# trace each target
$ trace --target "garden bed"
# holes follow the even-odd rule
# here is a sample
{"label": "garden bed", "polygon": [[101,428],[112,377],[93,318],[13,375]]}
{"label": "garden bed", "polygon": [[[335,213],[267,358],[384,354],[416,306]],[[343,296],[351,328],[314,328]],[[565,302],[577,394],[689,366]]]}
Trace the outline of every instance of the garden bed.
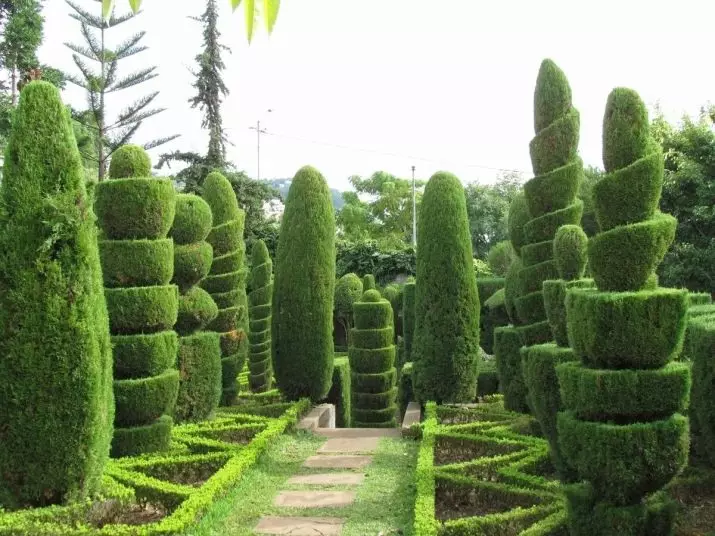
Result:
{"label": "garden bed", "polygon": [[163,453],[111,460],[106,469],[104,497],[90,504],[35,509],[0,514],[0,532],[1,536],[72,534],[114,536],[143,536],[177,534],[194,525],[218,498],[237,483],[271,442],[289,428],[294,426],[310,405],[307,400],[296,403],[276,403],[274,396],[262,399],[239,400],[239,405],[218,410],[215,420],[173,427],[171,449]]}

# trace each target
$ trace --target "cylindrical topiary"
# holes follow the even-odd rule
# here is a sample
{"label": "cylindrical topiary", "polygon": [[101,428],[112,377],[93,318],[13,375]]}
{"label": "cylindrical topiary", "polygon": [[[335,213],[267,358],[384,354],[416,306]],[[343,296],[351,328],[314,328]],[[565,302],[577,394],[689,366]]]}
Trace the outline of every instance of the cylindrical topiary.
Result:
{"label": "cylindrical topiary", "polygon": [[471,240],[463,187],[455,175],[441,172],[432,176],[425,189],[419,216],[417,268],[416,319],[413,353],[414,357],[413,374],[415,395],[419,401],[454,402],[469,402],[475,399],[479,357],[479,300],[473,268]]}
{"label": "cylindrical topiary", "polygon": [[221,405],[230,405],[235,401],[239,389],[237,379],[238,374],[244,367],[248,353],[248,305],[246,293],[247,271],[245,265],[245,245],[243,239],[245,212],[239,208],[236,196],[230,182],[218,172],[211,172],[205,180],[202,196],[211,208],[213,226],[206,240],[213,248],[213,259],[209,275],[201,280],[200,286],[210,294],[219,308],[217,316],[206,328],[220,334],[222,355],[222,388]]}
{"label": "cylindrical topiary", "polygon": [[334,346],[333,339],[333,299],[335,283],[335,226],[334,211],[328,186],[322,175],[315,168],[305,167],[298,171],[291,184],[282,221],[275,267],[272,324],[272,358],[277,385],[288,399],[307,397],[314,401],[322,400],[330,390],[333,371]]}
{"label": "cylindrical topiary", "polygon": [[[252,270],[250,279],[249,306],[249,317],[251,321],[249,332],[249,384],[252,391],[260,393],[270,389],[272,384],[271,332],[270,327],[273,287],[273,267],[268,250],[263,240],[258,240],[253,245],[251,255]],[[257,327],[266,329],[252,329]]]}
{"label": "cylindrical topiary", "polygon": [[[524,192],[530,218],[524,225],[525,244],[521,247],[523,266],[518,276],[524,293],[515,299],[515,308],[522,325],[518,330],[525,346],[521,351],[522,370],[527,391],[528,404],[538,420],[544,436],[549,442],[552,461],[562,480],[570,480],[572,476],[559,450],[556,421],[558,411],[562,408],[555,366],[562,362],[575,359],[568,346],[548,343],[556,338],[557,342],[563,343],[562,331],[554,330],[555,316],[550,323],[547,311],[560,303],[563,311],[564,293],[554,295],[549,284],[561,277],[571,280],[581,276],[585,261],[585,244],[580,241],[583,233],[579,226],[584,205],[576,198],[583,175],[582,163],[577,154],[579,138],[579,114],[572,104],[571,88],[564,74],[555,63],[547,59],[541,63],[534,94],[534,119],[535,135],[530,146],[532,164],[535,176],[524,185]],[[547,306],[547,297],[551,299]]]}
{"label": "cylindrical topiary", "polygon": [[[395,363],[396,349],[393,339],[393,308],[387,300],[382,298],[376,289],[365,291],[360,301],[354,302],[355,324],[350,338],[349,359],[353,374],[351,383],[352,395],[353,426],[373,428],[378,427],[394,427],[396,423],[396,403],[397,389],[395,383]],[[381,390],[376,390],[376,377],[383,377],[385,381],[379,385]]]}
{"label": "cylindrical topiary", "polygon": [[[173,275],[174,243],[167,236],[175,217],[176,195],[170,180],[151,178],[147,173],[148,154],[136,146],[122,146],[114,154],[108,180],[96,185],[96,201],[99,225],[107,239],[100,242],[102,265],[108,286],[105,290],[112,340],[115,347],[115,373],[114,390],[116,402],[115,432],[112,444],[112,457],[135,455],[168,449],[170,440],[173,413],[179,385],[179,373],[175,370],[177,345],[176,334],[172,331],[179,313],[179,295],[177,286],[168,284]],[[141,433],[145,429],[152,429],[152,434]]]}
{"label": "cylindrical topiary", "polygon": [[403,304],[402,308],[403,326],[404,354],[403,361],[405,363],[413,361],[413,348],[414,334],[416,315],[415,311],[416,289],[416,282],[412,281],[405,282],[403,290]]}
{"label": "cylindrical topiary", "polygon": [[85,188],[84,171],[67,112],[55,87],[48,83],[35,81],[23,87],[6,151],[0,197],[0,388],[0,504],[7,509],[82,501],[100,491],[101,476],[109,454],[114,415],[112,384],[112,355],[93,211]]}
{"label": "cylindrical topiary", "polygon": [[[180,378],[177,400],[173,415],[177,421],[197,421],[209,418],[218,406],[221,396],[221,359],[220,336],[214,331],[201,331],[219,315],[219,309],[210,294],[196,285],[208,274],[213,257],[213,248],[206,240],[212,229],[212,212],[207,202],[194,194],[178,194],[176,202],[176,215],[170,234],[175,243],[175,266],[174,281],[180,288],[178,316],[175,328],[180,335],[177,360]],[[199,251],[195,256],[192,251]]]}
{"label": "cylindrical topiary", "polygon": [[363,293],[363,283],[359,276],[353,273],[348,273],[343,276],[337,281],[334,294],[334,314],[339,325],[341,325],[345,332],[345,340],[348,346],[350,345],[350,331],[354,326],[352,309],[354,303],[360,299]]}
{"label": "cylindrical topiary", "polygon": [[[686,364],[670,363],[681,351],[688,305],[687,290],[653,288],[653,273],[673,239],[676,219],[657,212],[663,173],[663,156],[650,135],[646,109],[637,92],[619,87],[610,93],[604,118],[604,162],[607,175],[594,186],[594,199],[601,232],[589,241],[589,261],[598,290],[568,289],[566,305],[569,342],[581,363],[569,363],[556,367],[566,408],[558,417],[558,431],[561,449],[568,462],[587,483],[575,487],[568,495],[571,534],[594,534],[671,534],[667,502],[649,500],[681,471],[687,462],[689,443],[688,419],[681,414],[686,409],[691,374]],[[651,528],[656,517],[660,527],[656,532]],[[610,521],[619,517],[618,527]]]}
{"label": "cylindrical topiary", "polygon": [[376,289],[376,285],[375,276],[372,274],[366,274],[363,278],[362,280],[363,286],[364,291],[375,289]]}

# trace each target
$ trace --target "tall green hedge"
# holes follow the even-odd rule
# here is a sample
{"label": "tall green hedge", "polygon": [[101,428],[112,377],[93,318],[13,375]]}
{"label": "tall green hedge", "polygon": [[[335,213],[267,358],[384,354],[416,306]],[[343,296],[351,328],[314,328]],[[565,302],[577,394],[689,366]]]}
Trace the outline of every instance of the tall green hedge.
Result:
{"label": "tall green hedge", "polygon": [[334,293],[334,315],[339,325],[343,328],[346,343],[349,347],[350,330],[354,327],[353,314],[353,304],[361,298],[363,293],[363,283],[360,277],[356,274],[352,273],[348,273],[337,280]]}
{"label": "tall green hedge", "polygon": [[694,463],[715,469],[715,358],[715,308],[711,314],[695,318],[689,322],[688,329],[690,333],[690,353],[692,360],[692,378],[691,409],[690,414],[693,444]]}
{"label": "tall green hedge", "polygon": [[[209,272],[213,256],[213,248],[206,240],[212,229],[212,212],[207,202],[194,194],[178,194],[175,219],[170,234],[175,244],[175,264],[174,281],[180,288],[178,319],[175,328],[180,335],[178,351],[178,368],[180,372],[180,383],[174,417],[177,421],[196,421],[208,419],[219,405],[222,390],[221,377],[221,358],[220,339],[217,332],[202,330],[218,316],[218,307],[210,295],[197,285]],[[193,251],[206,252],[197,256],[188,252]]]}
{"label": "tall green hedge", "polygon": [[116,405],[115,429],[112,444],[112,456],[119,457],[164,450],[169,447],[173,413],[179,387],[179,372],[175,369],[177,348],[176,333],[172,331],[179,315],[179,298],[178,287],[167,282],[165,278],[173,276],[174,241],[166,239],[176,215],[176,194],[170,180],[149,178],[145,174],[147,156],[140,147],[130,145],[119,148],[114,154],[109,179],[97,185],[95,190],[98,221],[106,239],[100,243],[103,270],[129,275],[136,265],[136,257],[128,254],[128,250],[143,251],[138,256],[148,265],[170,267],[156,273],[162,277],[144,279],[141,283],[131,277],[114,277],[112,287],[105,289],[115,360],[114,390]]}
{"label": "tall green hedge", "polygon": [[[577,154],[580,122],[578,111],[573,107],[571,89],[565,75],[553,61],[546,59],[541,63],[534,94],[534,119],[535,135],[530,144],[531,159],[535,176],[524,185],[525,198],[530,217],[523,227],[524,243],[521,249],[523,267],[517,276],[523,292],[515,301],[516,314],[523,326],[519,328],[525,347],[521,351],[523,375],[530,407],[550,445],[551,458],[562,480],[569,480],[571,475],[559,449],[556,424],[557,412],[562,408],[555,366],[562,362],[575,359],[562,335],[562,331],[556,329],[557,317],[549,318],[549,309],[564,309],[565,293],[553,293],[550,286],[555,280],[557,285],[566,284],[559,277],[570,280],[580,277],[579,271],[585,258],[585,247],[579,240],[583,233],[579,226],[584,206],[577,196],[583,175],[582,163]],[[549,343],[556,338],[557,344]]]}
{"label": "tall green hedge", "polygon": [[[674,362],[682,347],[689,298],[686,290],[654,288],[653,274],[674,236],[675,218],[656,212],[663,176],[663,156],[650,134],[645,105],[635,91],[619,87],[610,93],[604,117],[603,142],[605,177],[594,186],[593,195],[601,231],[588,243],[589,261],[598,289],[568,289],[566,311],[570,344],[581,363],[566,363],[556,367],[566,410],[558,414],[558,431],[561,450],[584,484],[574,486],[568,494],[569,523],[572,535],[598,534],[672,534],[672,518],[666,515],[671,506],[664,500],[651,507],[650,499],[680,472],[687,463],[689,442],[689,420],[682,414],[687,407],[690,382],[689,365]],[[655,518],[659,528],[653,529]]]}
{"label": "tall green hedge", "polygon": [[335,280],[335,218],[329,190],[324,177],[315,168],[305,167],[298,171],[291,184],[282,221],[275,268],[272,325],[272,353],[276,379],[279,389],[290,399],[308,397],[315,402],[325,397],[331,386],[334,352],[332,333],[333,329],[332,315]]}
{"label": "tall green hedge", "polygon": [[99,491],[101,475],[109,454],[114,414],[111,347],[93,211],[88,201],[82,164],[68,116],[57,89],[47,82],[30,82],[21,93],[6,151],[0,197],[0,392],[0,503],[6,509],[79,501]]}
{"label": "tall green hedge", "polygon": [[432,176],[426,187],[420,209],[418,225],[416,315],[413,355],[414,390],[418,401],[465,402],[474,400],[479,363],[479,299],[473,269],[471,242],[463,187],[455,175],[441,172]]}
{"label": "tall green hedge", "polygon": [[220,334],[222,374],[222,388],[221,405],[230,405],[235,401],[239,388],[237,378],[238,374],[244,367],[248,353],[248,304],[246,292],[247,271],[245,265],[245,245],[243,240],[245,216],[245,212],[239,208],[236,196],[230,183],[224,176],[217,172],[211,172],[204,182],[202,197],[210,206],[213,217],[212,221],[213,227],[205,240],[213,247],[213,258],[209,274],[201,280],[200,286],[210,294],[218,307],[218,315],[206,328]]}
{"label": "tall green hedge", "polygon": [[403,291],[402,318],[403,318],[403,336],[404,356],[401,357],[404,363],[413,361],[413,351],[414,333],[416,317],[415,305],[416,299],[416,282],[409,281],[404,284]]}
{"label": "tall green hedge", "polygon": [[477,278],[477,282],[478,294],[481,307],[480,312],[480,344],[483,350],[488,354],[492,355],[494,352],[494,329],[499,326],[508,324],[508,320],[497,314],[491,315],[490,312],[497,310],[493,307],[489,307],[488,302],[497,292],[502,291],[502,296],[505,283],[505,279],[500,277],[492,277],[488,278]]}
{"label": "tall green hedge", "polygon": [[271,309],[273,290],[273,267],[268,250],[263,240],[259,240],[254,243],[251,254],[252,272],[251,270],[249,301],[249,345],[249,384],[252,391],[257,392],[263,392],[271,388],[272,383],[271,334]]}
{"label": "tall green hedge", "polygon": [[[376,289],[365,291],[360,301],[354,303],[355,328],[353,328],[350,339],[349,356],[350,365],[353,375],[351,383],[352,393],[352,422],[354,427],[394,427],[396,423],[396,403],[397,389],[395,381],[396,348],[393,337],[393,323],[394,313],[391,305],[387,300],[382,298]],[[380,377],[383,381],[377,382]]]}

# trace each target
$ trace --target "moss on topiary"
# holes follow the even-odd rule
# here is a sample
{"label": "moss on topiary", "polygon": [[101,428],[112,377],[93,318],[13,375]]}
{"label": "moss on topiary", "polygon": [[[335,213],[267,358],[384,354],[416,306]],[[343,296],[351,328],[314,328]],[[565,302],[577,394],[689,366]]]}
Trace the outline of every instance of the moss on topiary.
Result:
{"label": "moss on topiary", "polygon": [[149,156],[143,148],[136,145],[128,144],[118,148],[112,155],[109,168],[109,179],[119,179],[133,177],[147,178],[151,176],[151,161]]}
{"label": "moss on topiary", "polygon": [[[252,269],[250,281],[249,306],[249,317],[254,320],[270,319],[273,290],[272,269],[272,262],[267,248],[263,240],[258,240],[253,244],[251,261]],[[249,363],[250,369],[249,384],[253,392],[264,392],[270,389],[272,385],[271,338],[270,328],[257,331],[249,330]]]}
{"label": "moss on topiary", "polygon": [[238,391],[237,376],[246,361],[248,350],[247,336],[248,328],[248,306],[246,294],[247,272],[245,266],[245,245],[243,240],[245,213],[239,206],[231,183],[220,173],[213,172],[205,179],[202,197],[211,208],[213,227],[205,240],[212,246],[214,260],[210,269],[210,274],[201,281],[200,286],[211,294],[217,304],[221,302],[217,316],[207,328],[221,334],[222,378],[223,393],[221,399],[221,405],[230,405],[234,401]]}
{"label": "moss on topiary", "polygon": [[108,457],[114,414],[112,387],[112,360],[108,318],[102,290],[102,277],[93,212],[85,188],[84,172],[67,111],[56,88],[47,82],[32,82],[23,88],[15,114],[5,157],[0,199],[0,366],[0,503],[6,509],[81,501],[100,491],[101,476]]}
{"label": "moss on topiary", "polygon": [[425,189],[419,216],[418,239],[416,312],[415,338],[413,349],[413,384],[418,401],[457,402],[470,402],[475,398],[479,355],[479,298],[473,270],[471,241],[463,187],[455,175],[441,172],[432,176]]}
{"label": "moss on topiary", "polygon": [[[176,255],[176,248],[161,247],[170,240],[164,240],[173,224],[176,211],[176,193],[170,180],[151,178],[147,170],[148,157],[141,147],[129,146],[115,152],[110,169],[112,179],[98,184],[95,191],[99,224],[106,239],[100,243],[104,265],[112,268],[111,288],[105,289],[110,326],[115,346],[115,367],[122,375],[113,382],[117,402],[117,425],[112,443],[112,456],[138,455],[168,448],[173,420],[170,416],[174,409],[179,378],[175,369],[177,345],[175,334],[171,331],[177,320],[179,308],[179,288],[157,277],[138,276],[162,266],[161,272],[175,277],[174,258],[169,263],[168,254]],[[132,251],[144,252],[131,259]],[[124,264],[133,270],[120,269]]]}
{"label": "moss on topiary", "polygon": [[315,168],[305,167],[298,171],[291,184],[282,221],[275,266],[272,323],[272,353],[275,376],[278,386],[289,400],[306,397],[314,401],[323,399],[330,389],[333,370],[333,300],[335,281],[335,230],[334,211],[327,182]]}
{"label": "moss on topiary", "polygon": [[[568,289],[566,305],[569,341],[581,362],[562,365],[556,368],[566,409],[557,417],[561,451],[586,485],[568,495],[570,532],[577,536],[593,533],[594,527],[611,527],[618,518],[618,534],[654,534],[647,505],[653,496],[682,471],[688,459],[689,420],[681,414],[687,407],[690,376],[688,365],[673,363],[682,347],[689,301],[687,290],[658,289],[654,272],[674,237],[676,219],[657,212],[663,176],[662,154],[650,134],[645,106],[636,92],[619,87],[610,94],[604,117],[603,147],[606,175],[593,189],[597,217],[602,229],[588,244],[589,262],[598,290]],[[673,516],[658,515],[658,534],[672,533]],[[670,507],[664,500],[658,510],[665,513]],[[698,386],[693,385],[693,398],[697,398]]]}

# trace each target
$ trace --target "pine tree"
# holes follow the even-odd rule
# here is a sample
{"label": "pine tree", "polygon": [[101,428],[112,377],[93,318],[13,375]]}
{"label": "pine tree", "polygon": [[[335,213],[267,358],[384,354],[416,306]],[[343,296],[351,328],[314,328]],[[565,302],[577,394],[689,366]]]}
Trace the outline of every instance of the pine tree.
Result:
{"label": "pine tree", "polygon": [[0,63],[5,70],[9,71],[11,100],[12,107],[16,105],[18,92],[18,81],[22,80],[23,74],[34,68],[38,67],[37,50],[43,39],[43,18],[41,14],[42,4],[37,0],[14,0],[9,2],[4,2],[0,8],[6,18],[2,29],[3,39],[0,43]]}
{"label": "pine tree", "polygon": [[[109,95],[146,82],[157,76],[156,66],[146,67],[120,78],[118,74],[119,61],[136,55],[146,50],[146,46],[139,44],[145,35],[143,31],[135,34],[121,43],[113,49],[106,48],[105,39],[107,31],[116,27],[134,18],[135,14],[131,12],[119,15],[112,14],[105,22],[99,4],[96,14],[70,0],[66,0],[74,11],[70,16],[80,22],[82,35],[87,45],[64,43],[74,52],[73,59],[82,76],[66,75],[67,80],[84,89],[87,93],[90,114],[85,119],[85,125],[97,131],[95,156],[98,164],[98,180],[102,181],[105,177],[109,160],[116,149],[128,143],[134,136],[145,120],[162,112],[165,108],[152,108],[151,105],[158,95],[158,91],[150,93],[136,100],[112,121],[107,116],[106,102]],[[178,134],[157,139],[142,145],[147,150],[164,144],[178,137]],[[98,71],[89,66],[86,60],[99,64]],[[102,0],[92,0],[98,5]]]}

